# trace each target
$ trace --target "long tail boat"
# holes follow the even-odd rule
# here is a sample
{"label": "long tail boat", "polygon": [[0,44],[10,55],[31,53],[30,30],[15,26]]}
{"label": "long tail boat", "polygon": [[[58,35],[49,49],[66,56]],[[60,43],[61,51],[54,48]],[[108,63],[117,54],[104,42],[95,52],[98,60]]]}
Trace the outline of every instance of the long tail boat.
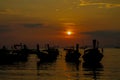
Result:
{"label": "long tail boat", "polygon": [[66,61],[69,62],[74,62],[79,61],[79,59],[81,55],[79,51],[79,44],[76,44],[76,49],[69,48],[67,49],[63,49],[67,51],[65,58]]}
{"label": "long tail boat", "polygon": [[93,48],[89,49],[86,49],[85,48],[84,53],[82,57],[85,63],[86,62],[93,63],[100,62],[102,59],[104,55],[103,54],[103,47],[100,52],[99,47],[99,42],[97,40],[93,40]]}

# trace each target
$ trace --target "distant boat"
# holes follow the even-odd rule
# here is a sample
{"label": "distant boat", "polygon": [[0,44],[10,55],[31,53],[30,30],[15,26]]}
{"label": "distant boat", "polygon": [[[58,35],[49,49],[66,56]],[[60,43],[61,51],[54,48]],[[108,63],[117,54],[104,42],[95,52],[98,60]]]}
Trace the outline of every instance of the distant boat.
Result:
{"label": "distant boat", "polygon": [[76,49],[71,48],[65,49],[63,49],[67,51],[65,58],[66,61],[69,62],[74,62],[79,61],[79,59],[81,55],[79,51],[79,44],[76,44]]}
{"label": "distant boat", "polygon": [[84,52],[83,56],[82,57],[85,63],[86,62],[93,63],[100,62],[102,60],[103,56],[103,48],[100,53],[100,50],[98,49],[99,47],[99,42],[97,40],[93,40],[93,48],[89,49],[86,49]]}
{"label": "distant boat", "polygon": [[50,48],[48,43],[47,47],[48,48],[42,51],[39,50],[39,45],[37,45],[37,55],[40,60],[40,62],[48,62],[55,61],[56,60],[58,55],[59,55],[59,50],[58,49],[54,47]]}

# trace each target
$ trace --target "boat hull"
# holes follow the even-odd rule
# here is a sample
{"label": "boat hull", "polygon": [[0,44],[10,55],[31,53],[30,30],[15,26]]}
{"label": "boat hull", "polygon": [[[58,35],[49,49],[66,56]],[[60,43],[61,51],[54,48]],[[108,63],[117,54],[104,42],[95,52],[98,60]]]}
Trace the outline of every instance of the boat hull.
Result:
{"label": "boat hull", "polygon": [[100,50],[87,50],[89,51],[85,51],[83,57],[82,55],[84,62],[94,63],[99,62],[102,60],[103,56],[103,54],[98,51]]}
{"label": "boat hull", "polygon": [[79,61],[79,59],[81,55],[79,52],[70,53],[70,52],[66,54],[65,59],[67,62],[74,62]]}

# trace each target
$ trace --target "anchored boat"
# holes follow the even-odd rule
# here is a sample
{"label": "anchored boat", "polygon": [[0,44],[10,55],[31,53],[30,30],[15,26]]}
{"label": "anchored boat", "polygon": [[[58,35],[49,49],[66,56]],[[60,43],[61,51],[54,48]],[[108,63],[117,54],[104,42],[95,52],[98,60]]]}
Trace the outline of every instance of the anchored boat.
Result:
{"label": "anchored boat", "polygon": [[88,62],[93,63],[100,62],[102,60],[103,56],[103,50],[102,48],[100,52],[99,47],[99,42],[97,40],[93,40],[93,48],[89,49],[86,49],[84,52],[83,56],[82,57],[84,61],[84,62]]}
{"label": "anchored boat", "polygon": [[79,61],[79,59],[81,55],[79,51],[79,44],[76,44],[76,49],[71,49],[73,48],[67,49],[63,49],[67,51],[65,58],[66,61],[69,62],[74,62]]}

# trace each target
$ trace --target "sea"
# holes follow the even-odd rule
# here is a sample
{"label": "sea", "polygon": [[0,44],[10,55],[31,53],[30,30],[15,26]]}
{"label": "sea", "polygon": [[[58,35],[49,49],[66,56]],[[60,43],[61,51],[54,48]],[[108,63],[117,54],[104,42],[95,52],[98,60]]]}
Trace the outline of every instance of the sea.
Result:
{"label": "sea", "polygon": [[[84,63],[84,62],[81,56],[80,59],[80,61],[76,63],[70,62],[66,62],[65,59],[66,52],[62,49],[60,49],[60,54],[57,59],[57,60],[53,62],[39,63],[39,60],[36,54],[30,54],[27,61],[25,62],[19,62],[12,64],[8,64],[0,65],[0,80],[120,80],[120,49],[114,48],[104,48],[104,56],[102,60],[96,67],[90,66]],[[80,48],[80,53],[83,54],[83,50],[81,49]]]}

